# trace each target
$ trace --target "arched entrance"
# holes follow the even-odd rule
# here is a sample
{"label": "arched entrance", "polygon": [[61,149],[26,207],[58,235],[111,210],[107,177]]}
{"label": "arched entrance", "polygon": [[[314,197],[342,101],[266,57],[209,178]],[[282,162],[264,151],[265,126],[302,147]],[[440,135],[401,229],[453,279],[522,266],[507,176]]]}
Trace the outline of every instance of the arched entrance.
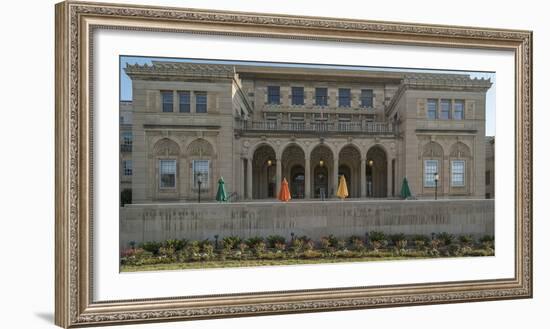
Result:
{"label": "arched entrance", "polygon": [[340,165],[338,171],[338,177],[343,176],[345,177],[346,185],[348,190],[349,196],[350,197],[356,197],[355,193],[354,192],[354,188],[356,184],[353,184],[352,179],[352,172],[349,166],[347,165]]}
{"label": "arched entrance", "polygon": [[328,174],[328,170],[326,165],[320,166],[322,165],[317,165],[314,170],[314,178],[313,182],[314,186],[313,190],[314,192],[314,198],[321,198],[323,199],[328,197],[328,181],[329,179]]}
{"label": "arched entrance", "polygon": [[387,197],[387,159],[386,152],[379,146],[372,146],[367,153],[366,177],[367,181],[367,197]]}
{"label": "arched entrance", "polygon": [[305,190],[305,171],[303,166],[299,165],[294,165],[291,170],[291,195],[293,199],[300,199],[304,198]]}
{"label": "arched entrance", "polygon": [[348,187],[349,197],[354,198],[360,197],[361,191],[361,177],[361,158],[360,151],[355,146],[350,144],[342,148],[339,153],[339,169],[338,175],[344,175]]}
{"label": "arched entrance", "polygon": [[284,150],[281,155],[282,175],[281,179],[286,178],[289,183],[290,192],[292,197],[296,199],[304,198],[305,191],[305,153],[299,145],[295,144],[289,144]]}
{"label": "arched entrance", "polygon": [[337,181],[337,177],[334,177],[337,172],[337,168],[335,168],[333,153],[327,145],[320,144],[313,149],[310,156],[313,176],[312,183],[312,196],[315,198],[320,198],[323,196],[327,198],[333,195],[336,190],[338,182]]}
{"label": "arched entrance", "polygon": [[266,144],[259,147],[255,150],[252,163],[253,175],[252,183],[253,187],[253,199],[259,199],[272,198],[276,196],[275,188],[276,184],[275,180],[277,163],[276,162],[276,154],[272,147]]}

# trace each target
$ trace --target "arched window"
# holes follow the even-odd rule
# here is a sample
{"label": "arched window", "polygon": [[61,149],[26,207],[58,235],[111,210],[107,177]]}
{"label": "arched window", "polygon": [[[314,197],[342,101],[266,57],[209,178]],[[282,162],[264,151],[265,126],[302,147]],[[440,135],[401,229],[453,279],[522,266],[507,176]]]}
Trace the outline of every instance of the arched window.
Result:
{"label": "arched window", "polygon": [[450,187],[461,188],[467,186],[467,169],[471,155],[470,150],[468,146],[461,142],[457,142],[451,147],[450,152]]}
{"label": "arched window", "polygon": [[427,188],[431,188],[436,186],[436,178],[441,179],[441,168],[443,157],[443,148],[437,143],[432,141],[425,145],[423,149],[423,186]]}

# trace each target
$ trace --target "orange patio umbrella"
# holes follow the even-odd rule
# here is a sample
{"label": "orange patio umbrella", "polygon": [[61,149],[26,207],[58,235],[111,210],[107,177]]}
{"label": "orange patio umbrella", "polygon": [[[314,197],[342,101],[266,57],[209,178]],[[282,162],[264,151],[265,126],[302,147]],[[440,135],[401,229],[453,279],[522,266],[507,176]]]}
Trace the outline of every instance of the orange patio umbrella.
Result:
{"label": "orange patio umbrella", "polygon": [[284,178],[282,182],[280,190],[278,195],[278,199],[281,201],[286,202],[290,200],[291,198],[291,197],[287,180]]}

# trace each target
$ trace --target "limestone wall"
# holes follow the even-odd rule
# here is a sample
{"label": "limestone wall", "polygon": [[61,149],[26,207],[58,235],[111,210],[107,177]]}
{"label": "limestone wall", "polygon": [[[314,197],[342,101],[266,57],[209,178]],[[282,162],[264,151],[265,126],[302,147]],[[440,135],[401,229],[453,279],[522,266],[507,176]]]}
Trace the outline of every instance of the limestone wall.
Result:
{"label": "limestone wall", "polygon": [[408,201],[396,200],[369,201],[361,200],[342,201],[311,201],[283,203],[259,202],[219,204],[215,203],[187,204],[131,205],[120,209],[120,247],[127,247],[129,242],[160,241],[176,238],[197,239],[213,239],[216,234],[221,240],[224,236],[235,235],[245,238],[252,236],[265,236],[277,234],[290,238],[292,232],[298,235],[306,235],[315,239],[331,234],[341,237],[353,235],[363,235],[369,231],[382,231],[386,233],[425,234],[448,232],[456,235],[471,234],[477,237],[487,234],[494,235],[494,200],[412,200]]}

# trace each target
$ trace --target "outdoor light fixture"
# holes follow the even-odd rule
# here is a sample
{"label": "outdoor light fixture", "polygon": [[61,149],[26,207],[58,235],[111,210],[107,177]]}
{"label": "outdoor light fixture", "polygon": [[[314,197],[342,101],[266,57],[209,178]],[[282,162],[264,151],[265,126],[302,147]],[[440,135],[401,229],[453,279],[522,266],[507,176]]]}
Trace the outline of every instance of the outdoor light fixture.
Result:
{"label": "outdoor light fixture", "polygon": [[370,164],[368,165],[372,167],[374,163],[374,161],[373,160],[369,160],[368,164]]}
{"label": "outdoor light fixture", "polygon": [[322,159],[319,161],[319,165],[322,166],[324,165],[324,161]]}
{"label": "outdoor light fixture", "polygon": [[272,161],[270,158],[267,162],[267,165],[270,166],[272,165]]}

